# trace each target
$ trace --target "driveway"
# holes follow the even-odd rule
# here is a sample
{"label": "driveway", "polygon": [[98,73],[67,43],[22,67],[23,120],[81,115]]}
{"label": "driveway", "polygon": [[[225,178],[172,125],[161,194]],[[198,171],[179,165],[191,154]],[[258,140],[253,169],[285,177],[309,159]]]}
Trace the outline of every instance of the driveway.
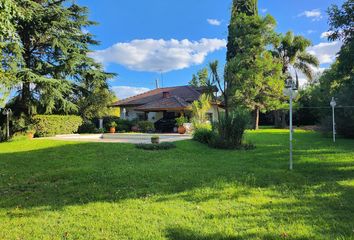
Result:
{"label": "driveway", "polygon": [[191,139],[193,137],[188,134],[180,135],[182,134],[153,134],[131,133],[120,133],[112,134],[106,133],[104,134],[78,134],[62,135],[58,135],[54,137],[50,137],[49,139],[59,140],[76,141],[99,142],[108,142],[131,143],[135,144],[140,143],[151,143],[151,136],[160,136],[160,142],[172,142]]}

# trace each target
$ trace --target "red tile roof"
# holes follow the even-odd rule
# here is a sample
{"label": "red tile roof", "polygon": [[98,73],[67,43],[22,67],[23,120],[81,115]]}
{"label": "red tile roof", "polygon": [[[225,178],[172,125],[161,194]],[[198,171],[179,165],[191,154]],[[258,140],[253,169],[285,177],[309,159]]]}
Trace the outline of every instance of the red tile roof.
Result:
{"label": "red tile roof", "polygon": [[153,111],[174,110],[182,110],[188,108],[190,104],[183,99],[177,96],[173,95],[168,97],[167,97],[156,100],[141,106],[135,108],[135,110],[140,111]]}
{"label": "red tile roof", "polygon": [[[199,99],[200,95],[204,92],[202,88],[197,88],[190,86],[176,86],[178,87],[173,87],[159,88],[137,95],[121,100],[113,104],[115,106],[120,106],[124,107],[133,106],[139,106],[147,104],[157,104],[163,97],[163,92],[168,92],[171,97],[177,97],[174,99],[178,99],[184,102],[183,104],[192,102]],[[179,106],[178,100],[176,100],[176,104]]]}

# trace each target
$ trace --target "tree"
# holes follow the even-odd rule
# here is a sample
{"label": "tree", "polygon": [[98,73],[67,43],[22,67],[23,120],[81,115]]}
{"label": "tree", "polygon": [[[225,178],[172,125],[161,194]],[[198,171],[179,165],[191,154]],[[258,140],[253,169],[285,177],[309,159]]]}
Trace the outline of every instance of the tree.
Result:
{"label": "tree", "polygon": [[[280,59],[282,66],[282,71],[284,78],[284,83],[291,72],[289,72],[293,69],[295,70],[296,78],[296,88],[299,88],[298,75],[297,71],[301,72],[312,82],[314,75],[313,67],[319,67],[319,61],[314,55],[310,54],[306,51],[309,46],[311,46],[311,41],[307,39],[302,36],[296,36],[291,32],[287,32],[284,36],[280,35],[280,41],[272,52],[274,57]],[[286,112],[282,111],[281,126],[279,122],[279,111],[275,111],[275,125],[279,127],[285,127],[285,113]],[[280,99],[283,101],[286,99]]]}
{"label": "tree", "polygon": [[1,0],[0,3],[0,63],[0,107],[2,107],[5,103],[6,98],[9,96],[10,89],[18,83],[15,77],[15,72],[18,64],[20,52],[19,38],[16,32],[16,28],[14,18],[24,18],[23,9],[19,8],[19,7],[14,0]]}
{"label": "tree", "polygon": [[202,68],[204,69],[199,70],[197,74],[198,75],[193,74],[192,79],[188,84],[195,87],[208,86],[208,79],[209,75],[208,70],[207,68]]}
{"label": "tree", "polygon": [[[354,15],[353,0],[347,0],[341,7],[334,5],[328,9],[330,31],[329,40],[334,41],[339,40],[343,42],[341,49],[338,54],[336,60],[320,77],[318,82],[312,84],[310,91],[311,103],[320,106],[328,106],[329,103],[332,97],[335,97],[338,106],[336,109],[336,131],[343,136],[354,138],[354,108],[350,107],[354,102],[354,69],[353,65],[354,59],[354,50],[353,35],[354,31],[353,27]],[[321,109],[318,111],[313,109],[312,114],[317,116],[319,115],[324,126],[331,125],[331,113],[329,109]]]}
{"label": "tree", "polygon": [[233,0],[233,3],[231,13],[231,18],[230,23],[228,27],[228,31],[227,56],[227,61],[228,61],[235,57],[236,54],[241,50],[238,46],[240,42],[239,41],[237,37],[238,33],[238,31],[237,20],[240,15],[253,16],[259,15],[258,14],[258,0]]}
{"label": "tree", "polygon": [[21,9],[26,9],[26,18],[16,16],[12,19],[16,24],[15,33],[19,37],[20,55],[20,64],[14,75],[19,81],[21,86],[15,99],[17,114],[24,113],[29,116],[36,112],[47,113],[45,114],[56,113],[65,114],[78,112],[79,108],[78,104],[80,100],[78,99],[83,93],[85,86],[88,86],[87,81],[96,86],[85,90],[92,93],[97,93],[97,89],[100,88],[108,90],[108,86],[106,80],[114,75],[103,72],[101,66],[93,61],[88,55],[90,51],[89,47],[98,43],[90,33],[83,32],[84,28],[96,24],[87,18],[88,9],[75,4],[64,4],[65,0],[32,0],[30,1],[17,1],[17,6]]}
{"label": "tree", "polygon": [[338,40],[344,41],[340,51],[338,55],[338,59],[339,63],[338,70],[344,74],[353,73],[354,65],[354,40],[353,42],[354,34],[354,30],[353,26],[354,18],[354,0],[348,0],[344,2],[341,8],[333,4],[328,10],[330,28],[329,31],[331,33],[329,36],[329,40],[333,41]]}
{"label": "tree", "polygon": [[242,106],[253,110],[255,114],[254,123],[255,130],[258,128],[259,112],[264,111],[273,106],[281,94],[284,84],[281,80],[281,69],[279,61],[272,56],[268,50],[269,46],[275,45],[278,39],[274,31],[275,25],[275,19],[269,15],[263,18],[259,16],[256,11],[248,11],[242,12],[243,6],[239,6],[240,2],[234,0],[234,6],[229,27],[229,40],[227,52],[227,61],[224,78],[224,96],[226,108],[225,117],[227,117],[230,106]]}

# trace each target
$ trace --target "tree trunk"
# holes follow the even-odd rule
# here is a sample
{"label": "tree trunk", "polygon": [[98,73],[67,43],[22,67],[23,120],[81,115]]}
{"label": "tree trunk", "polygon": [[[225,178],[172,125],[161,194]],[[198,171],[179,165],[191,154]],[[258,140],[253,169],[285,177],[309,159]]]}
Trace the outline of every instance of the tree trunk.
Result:
{"label": "tree trunk", "polygon": [[24,114],[28,116],[31,115],[30,103],[31,99],[30,94],[31,96],[30,87],[30,83],[26,82],[23,82],[22,85],[22,89],[20,103],[20,112],[26,113]]}
{"label": "tree trunk", "polygon": [[254,113],[254,130],[258,130],[259,128],[259,107],[256,107]]}

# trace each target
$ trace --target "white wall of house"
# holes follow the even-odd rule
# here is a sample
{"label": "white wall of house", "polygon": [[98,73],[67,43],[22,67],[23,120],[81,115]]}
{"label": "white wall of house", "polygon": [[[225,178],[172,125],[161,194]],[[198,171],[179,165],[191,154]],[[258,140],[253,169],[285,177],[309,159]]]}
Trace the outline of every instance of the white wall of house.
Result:
{"label": "white wall of house", "polygon": [[224,112],[224,109],[221,108],[216,105],[212,105],[210,109],[207,112],[207,114],[212,114],[212,121],[215,122],[213,121],[218,121],[218,107],[219,109],[220,114],[222,112]]}

